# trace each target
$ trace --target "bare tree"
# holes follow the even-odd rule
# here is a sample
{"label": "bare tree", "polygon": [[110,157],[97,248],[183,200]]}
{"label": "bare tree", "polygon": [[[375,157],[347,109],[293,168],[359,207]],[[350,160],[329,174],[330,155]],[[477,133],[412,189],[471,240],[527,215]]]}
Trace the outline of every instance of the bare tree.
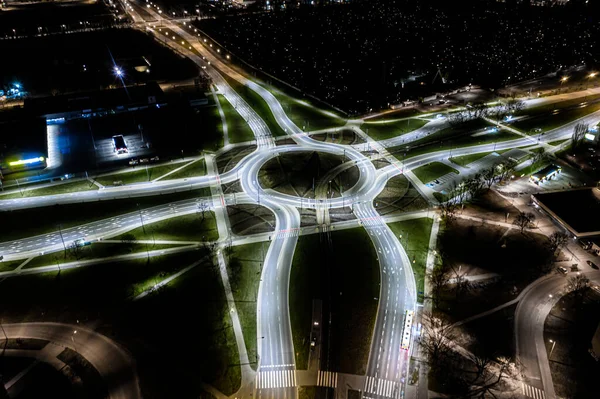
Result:
{"label": "bare tree", "polygon": [[124,245],[127,248],[128,252],[132,252],[135,246],[138,242],[138,241],[134,234],[130,233],[127,233],[122,236],[121,241]]}
{"label": "bare tree", "polygon": [[205,219],[205,214],[208,209],[208,204],[205,202],[203,201],[199,203],[197,207],[198,208],[198,212],[201,213],[202,223]]}
{"label": "bare tree", "polygon": [[535,221],[535,215],[529,212],[525,213],[526,212],[520,212],[516,217],[514,221],[515,226],[516,225],[520,228],[520,232],[523,233],[525,229],[525,228],[529,227],[532,222]]}
{"label": "bare tree", "polygon": [[487,186],[489,190],[497,178],[496,177],[495,171],[493,166],[483,171],[482,178],[486,187]]}
{"label": "bare tree", "polygon": [[508,113],[515,113],[520,111],[524,108],[525,104],[522,100],[520,100],[512,98],[513,99],[508,100],[506,104],[505,103],[505,108]]}
{"label": "bare tree", "polygon": [[440,203],[439,208],[441,213],[441,217],[447,224],[451,224],[456,218],[457,205],[452,201],[446,201],[448,202]]}
{"label": "bare tree", "polygon": [[514,169],[516,165],[516,164],[515,160],[508,159],[496,166],[498,181],[503,182],[510,178],[514,172]]}
{"label": "bare tree", "polygon": [[432,271],[428,276],[429,281],[431,285],[431,292],[433,305],[437,308],[439,305],[441,298],[441,294],[443,290],[448,284],[450,280],[450,276],[448,268],[442,264],[434,267]]}
{"label": "bare tree", "polygon": [[578,299],[582,299],[590,283],[590,281],[588,277],[582,274],[578,274],[573,276],[568,279],[567,285],[567,289],[569,293],[573,293]]}
{"label": "bare tree", "polygon": [[453,280],[454,286],[455,299],[458,300],[464,296],[467,292],[471,290],[472,286],[471,282],[467,279],[464,273],[462,275],[455,270],[453,270],[455,274],[454,281]]}
{"label": "bare tree", "polygon": [[497,398],[495,391],[502,390],[502,385],[509,380],[519,377],[519,365],[514,359],[501,356],[502,357],[477,356],[470,353],[467,357],[469,367],[464,369],[458,370],[458,374],[461,384],[464,388],[464,392],[460,396],[466,398]]}
{"label": "bare tree", "polygon": [[581,145],[586,133],[588,132],[589,128],[589,124],[579,123],[577,123],[574,128],[573,130],[572,139],[572,144],[573,148],[576,148]]}
{"label": "bare tree", "polygon": [[454,327],[447,321],[443,319],[434,316],[428,312],[424,312],[423,317],[423,332],[420,339],[420,345],[427,354],[430,367],[434,370],[440,370],[444,368],[443,366],[447,364],[453,353],[451,346],[450,346],[455,337]]}
{"label": "bare tree", "polygon": [[548,247],[553,257],[556,257],[558,251],[563,248],[567,244],[569,239],[569,235],[561,232],[554,232],[549,236],[549,240]]}
{"label": "bare tree", "polygon": [[80,240],[76,240],[71,243],[68,248],[69,248],[69,252],[78,260],[80,260],[83,254],[83,242]]}

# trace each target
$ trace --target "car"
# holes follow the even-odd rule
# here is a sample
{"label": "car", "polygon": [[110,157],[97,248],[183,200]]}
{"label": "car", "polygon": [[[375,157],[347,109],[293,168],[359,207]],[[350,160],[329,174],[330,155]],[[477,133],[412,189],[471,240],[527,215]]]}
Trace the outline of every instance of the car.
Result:
{"label": "car", "polygon": [[568,271],[566,268],[562,267],[558,267],[557,270],[560,273],[565,275],[569,272]]}
{"label": "car", "polygon": [[588,259],[587,264],[594,269],[598,270],[599,268],[595,263],[589,260]]}
{"label": "car", "polygon": [[149,159],[154,162],[156,161],[159,161],[159,156],[156,156]]}
{"label": "car", "polygon": [[139,162],[142,163],[147,163],[150,161],[146,158],[141,158]]}
{"label": "car", "polygon": [[129,161],[129,165],[136,165],[140,162],[136,159],[133,159]]}
{"label": "car", "polygon": [[315,347],[316,345],[316,337],[313,337],[311,341],[311,345],[310,343],[311,349]]}
{"label": "car", "polygon": [[440,181],[436,179],[435,181],[434,179],[435,184],[440,184]]}

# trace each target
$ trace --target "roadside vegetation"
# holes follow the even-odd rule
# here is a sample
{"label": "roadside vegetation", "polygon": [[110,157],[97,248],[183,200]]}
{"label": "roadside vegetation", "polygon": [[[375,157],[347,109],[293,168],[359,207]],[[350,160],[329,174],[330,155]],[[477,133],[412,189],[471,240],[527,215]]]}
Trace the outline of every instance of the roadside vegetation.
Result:
{"label": "roadside vegetation", "polygon": [[268,250],[269,242],[261,242],[226,248],[225,252],[230,283],[243,332],[245,342],[249,360],[253,369],[256,370],[258,365],[257,338],[257,301],[262,269],[264,258]]}
{"label": "roadside vegetation", "polygon": [[235,91],[246,101],[263,120],[267,125],[273,136],[285,136],[287,133],[280,127],[264,99],[257,93],[248,87],[242,84],[225,74],[221,73],[223,77],[231,87]]}
{"label": "roadside vegetation", "polygon": [[223,95],[219,94],[218,98],[225,116],[228,128],[228,133],[229,139],[231,144],[255,140],[254,134],[248,124],[237,111],[234,107]]}
{"label": "roadside vegetation", "polygon": [[28,189],[29,185],[22,185],[20,189],[15,186],[14,189],[18,189],[19,191],[7,194],[0,193],[0,200],[14,199],[60,194],[64,194],[92,190],[98,190],[98,187],[89,180],[82,180],[80,181],[63,183],[53,184],[47,187]]}
{"label": "roadside vegetation", "polygon": [[388,225],[398,238],[405,250],[409,259],[416,281],[417,295],[419,303],[423,303],[424,297],[424,286],[427,256],[429,249],[429,244],[433,219],[427,218],[420,218],[391,223]]}
{"label": "roadside vegetation", "polygon": [[387,122],[389,121],[372,121],[366,122],[361,125],[361,129],[367,133],[371,137],[376,140],[383,140],[399,136],[423,127],[429,121],[420,119],[413,118],[404,120]]}
{"label": "roadside vegetation", "polygon": [[449,173],[459,174],[458,170],[455,169],[443,163],[435,161],[428,164],[424,165],[412,170],[415,175],[421,182],[426,183],[430,182],[436,179]]}

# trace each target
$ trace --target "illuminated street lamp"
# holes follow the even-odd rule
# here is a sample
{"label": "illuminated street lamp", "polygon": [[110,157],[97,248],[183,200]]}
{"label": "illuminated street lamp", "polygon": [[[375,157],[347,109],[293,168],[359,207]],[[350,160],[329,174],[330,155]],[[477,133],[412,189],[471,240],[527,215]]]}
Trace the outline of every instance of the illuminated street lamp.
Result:
{"label": "illuminated street lamp", "polygon": [[597,76],[598,73],[597,72],[593,72],[588,75],[589,78],[593,78]]}
{"label": "illuminated street lamp", "polygon": [[116,66],[114,68],[115,75],[119,77],[122,77],[123,76],[123,72],[122,69]]}

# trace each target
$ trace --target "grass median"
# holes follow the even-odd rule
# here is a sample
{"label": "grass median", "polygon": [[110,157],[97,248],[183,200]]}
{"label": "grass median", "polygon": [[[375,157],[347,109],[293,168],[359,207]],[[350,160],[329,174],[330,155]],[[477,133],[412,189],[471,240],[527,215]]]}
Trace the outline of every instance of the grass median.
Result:
{"label": "grass median", "polygon": [[367,133],[371,137],[376,140],[384,140],[402,135],[423,127],[428,121],[420,119],[406,119],[406,120],[386,122],[367,122],[361,125],[361,129]]}
{"label": "grass median", "polygon": [[234,91],[236,91],[246,102],[263,120],[268,127],[273,136],[285,136],[286,134],[277,122],[269,107],[263,98],[257,93],[248,87],[240,83],[236,80],[223,73],[221,74]]}
{"label": "grass median", "polygon": [[202,176],[206,175],[206,163],[204,159],[200,159],[167,176],[160,180],[169,180],[189,178]]}
{"label": "grass median", "polygon": [[412,170],[416,177],[424,183],[427,183],[447,174],[450,173],[460,174],[457,170],[443,163],[439,162],[431,162],[430,164],[424,165]]}
{"label": "grass median", "polygon": [[258,364],[257,341],[257,299],[264,257],[268,250],[269,243],[264,242],[262,243],[254,243],[240,246],[232,247],[226,258],[227,262],[230,282],[242,329],[249,360],[252,368],[256,370]]}
{"label": "grass median", "polygon": [[451,162],[456,164],[460,166],[466,167],[470,164],[488,155],[494,153],[492,152],[482,152],[484,153],[480,153],[465,155],[463,156],[453,157],[449,159]]}
{"label": "grass median", "polygon": [[182,162],[176,162],[178,163],[173,163],[149,167],[141,166],[136,167],[134,171],[101,176],[94,178],[97,182],[105,186],[110,186],[115,185],[115,182],[120,182],[119,185],[124,185],[151,181],[172,171],[186,164]]}
{"label": "grass median", "polygon": [[[366,231],[360,228],[351,230],[335,231],[331,234],[331,247],[328,241],[318,235],[300,236],[294,256],[290,280],[294,282],[290,287],[290,312],[297,366],[300,369],[307,369],[310,349],[310,334],[312,326],[312,309],[313,299],[323,300],[323,309],[321,325],[326,326],[331,311],[331,340],[325,343],[329,348],[332,370],[354,374],[364,374],[367,364],[373,330],[377,311],[380,280],[379,267],[374,247]],[[323,339],[329,335],[324,332]]]}
{"label": "grass median", "polygon": [[424,298],[424,284],[426,272],[426,264],[433,220],[429,218],[422,218],[390,223],[389,226],[393,233],[397,236],[404,248],[409,258],[415,276],[418,302],[422,303]]}
{"label": "grass median", "polygon": [[207,187],[202,189],[190,190],[167,194],[141,197],[68,204],[0,212],[0,216],[4,226],[11,226],[11,228],[0,229],[0,241],[8,241],[58,231],[59,223],[63,229],[121,215],[150,207],[192,198],[205,197],[210,196],[210,191]]}
{"label": "grass median", "polygon": [[218,99],[222,108],[227,123],[229,139],[231,144],[255,140],[254,134],[248,124],[237,111],[234,107],[223,95],[219,94]]}
{"label": "grass median", "polygon": [[25,198],[39,196],[62,194],[93,190],[98,190],[98,187],[89,180],[82,180],[80,181],[56,184],[46,187],[31,189],[27,189],[28,185],[24,185],[23,188],[18,190],[20,191],[7,194],[0,194],[0,200],[14,199],[19,198]]}
{"label": "grass median", "polygon": [[133,237],[137,240],[162,240],[185,241],[216,241],[219,237],[214,213],[211,211],[205,211],[203,216],[201,212],[184,215],[162,220],[155,222],[145,223],[145,226],[136,228],[113,238],[117,240],[127,239],[129,237]]}
{"label": "grass median", "polygon": [[347,121],[333,112],[316,107],[306,100],[298,100],[289,96],[281,91],[267,87],[280,103],[283,109],[291,120],[300,128],[305,131],[312,131],[338,127],[345,125]]}

